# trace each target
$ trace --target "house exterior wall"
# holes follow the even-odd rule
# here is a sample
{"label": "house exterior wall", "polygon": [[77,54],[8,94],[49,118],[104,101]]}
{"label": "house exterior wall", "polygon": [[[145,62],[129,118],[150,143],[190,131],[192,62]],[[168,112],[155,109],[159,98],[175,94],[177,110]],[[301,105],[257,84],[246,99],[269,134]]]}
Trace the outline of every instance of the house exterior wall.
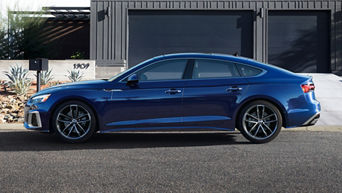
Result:
{"label": "house exterior wall", "polygon": [[120,67],[123,69],[128,67],[127,61],[128,59],[128,37],[129,33],[128,24],[128,12],[131,10],[228,10],[249,10],[254,11],[255,17],[253,24],[254,29],[253,40],[253,58],[262,62],[268,62],[267,54],[267,45],[268,41],[267,37],[268,11],[276,10],[317,11],[330,11],[330,68],[333,73],[342,74],[342,2],[339,0],[250,0],[237,0],[233,1],[223,0],[159,0],[155,1],[149,0],[91,0],[91,15],[90,20],[91,24],[90,37],[90,59],[96,60],[97,74],[101,73],[101,67],[106,67],[106,70],[111,67],[116,68]]}

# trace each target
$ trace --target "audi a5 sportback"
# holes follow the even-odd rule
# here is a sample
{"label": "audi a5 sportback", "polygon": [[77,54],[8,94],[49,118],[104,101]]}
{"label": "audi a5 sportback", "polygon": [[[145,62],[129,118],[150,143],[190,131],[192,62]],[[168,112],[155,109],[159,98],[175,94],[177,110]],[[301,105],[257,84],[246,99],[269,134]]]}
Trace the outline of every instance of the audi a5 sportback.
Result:
{"label": "audi a5 sportback", "polygon": [[109,132],[135,130],[212,130],[234,131],[236,127],[247,139],[255,143],[262,143],[269,142],[277,136],[282,128],[312,125],[316,123],[319,117],[320,109],[320,103],[315,99],[314,86],[311,77],[295,74],[280,68],[244,58],[226,55],[212,54],[185,53],[159,56],[143,62],[126,71],[119,74],[108,80],[85,81],[61,85],[42,90],[31,97],[25,107],[25,128],[32,130],[37,130],[56,134],[64,140],[70,142],[82,142],[87,140],[96,132]]}

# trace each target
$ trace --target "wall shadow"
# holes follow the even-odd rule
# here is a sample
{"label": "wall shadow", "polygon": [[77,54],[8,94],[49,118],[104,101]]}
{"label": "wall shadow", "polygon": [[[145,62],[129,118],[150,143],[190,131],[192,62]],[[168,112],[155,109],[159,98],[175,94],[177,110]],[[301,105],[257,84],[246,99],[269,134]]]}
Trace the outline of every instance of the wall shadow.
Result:
{"label": "wall shadow", "polygon": [[318,34],[313,30],[299,30],[300,35],[296,40],[292,42],[290,49],[285,50],[279,54],[269,54],[269,62],[283,68],[290,70],[294,72],[330,72],[330,68],[329,61],[330,57],[328,55],[329,51],[324,49],[320,49],[321,47],[316,41]]}
{"label": "wall shadow", "polygon": [[148,133],[117,133],[97,134],[86,143],[78,144],[68,144],[51,135],[42,133],[26,131],[12,131],[10,132],[0,132],[0,151],[54,151],[73,150],[96,149],[121,149],[144,148],[173,147],[184,147],[205,146],[239,144],[249,144],[249,141],[236,141],[236,136],[241,134],[231,133],[230,134],[224,133]]}
{"label": "wall shadow", "polygon": [[[289,11],[287,12],[272,12],[270,17],[268,46],[269,50],[269,63],[274,64],[280,67],[296,72],[309,72],[313,73],[318,72],[323,73],[327,73],[331,72],[330,65],[330,18],[328,12],[307,12]],[[290,22],[289,19],[298,19],[298,22]]]}

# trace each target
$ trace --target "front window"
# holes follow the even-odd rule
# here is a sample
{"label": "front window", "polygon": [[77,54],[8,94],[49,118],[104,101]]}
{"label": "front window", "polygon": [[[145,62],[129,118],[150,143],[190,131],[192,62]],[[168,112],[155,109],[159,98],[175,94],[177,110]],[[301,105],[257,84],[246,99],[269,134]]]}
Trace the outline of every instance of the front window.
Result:
{"label": "front window", "polygon": [[187,64],[187,60],[183,60],[179,59],[180,60],[167,60],[155,63],[144,68],[137,72],[136,72],[139,81],[149,81],[168,80],[179,80],[183,78],[183,75]]}

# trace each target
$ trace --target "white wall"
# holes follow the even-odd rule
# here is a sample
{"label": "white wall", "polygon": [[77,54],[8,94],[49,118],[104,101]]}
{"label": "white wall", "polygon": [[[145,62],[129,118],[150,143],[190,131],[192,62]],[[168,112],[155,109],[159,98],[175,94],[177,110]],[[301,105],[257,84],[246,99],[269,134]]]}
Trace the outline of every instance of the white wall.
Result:
{"label": "white wall", "polygon": [[[95,79],[95,61],[93,60],[49,60],[49,69],[52,69],[52,74],[54,78],[53,81],[68,81],[67,74],[68,76],[68,71],[74,70],[78,70],[84,74],[82,75],[84,75],[82,80],[91,80]],[[22,66],[27,69],[29,68],[29,61],[27,60],[0,60],[0,80],[8,80],[7,75],[6,77],[4,71],[9,71],[11,66],[15,66],[17,65]],[[32,80],[36,80],[36,77],[33,75],[37,73],[34,71],[30,71],[29,76]]]}

